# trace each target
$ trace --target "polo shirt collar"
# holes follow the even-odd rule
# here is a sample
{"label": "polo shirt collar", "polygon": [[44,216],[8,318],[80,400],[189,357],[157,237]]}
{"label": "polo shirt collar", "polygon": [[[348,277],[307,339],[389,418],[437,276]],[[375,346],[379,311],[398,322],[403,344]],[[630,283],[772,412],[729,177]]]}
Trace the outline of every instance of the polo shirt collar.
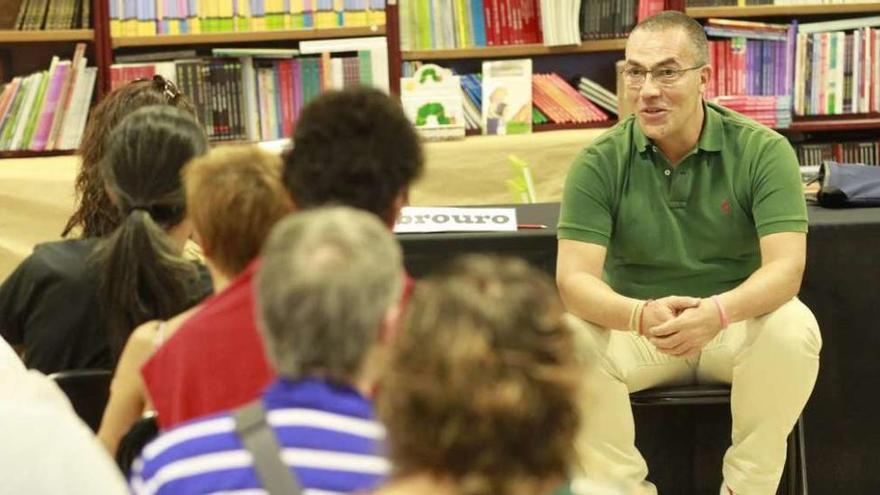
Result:
{"label": "polo shirt collar", "polygon": [[[704,125],[697,146],[700,149],[706,151],[721,151],[723,139],[723,124],[720,116],[713,106],[703,102],[704,114]],[[633,130],[633,137],[634,143],[639,152],[644,152],[651,144],[650,140],[645,136],[640,127],[637,120],[633,117],[634,121]]]}

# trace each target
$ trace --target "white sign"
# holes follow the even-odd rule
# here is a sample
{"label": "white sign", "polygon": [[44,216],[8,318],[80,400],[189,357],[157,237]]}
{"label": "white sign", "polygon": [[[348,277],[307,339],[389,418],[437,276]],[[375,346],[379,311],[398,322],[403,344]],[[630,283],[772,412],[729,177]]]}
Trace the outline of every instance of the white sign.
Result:
{"label": "white sign", "polygon": [[516,210],[512,208],[459,208],[437,207],[404,207],[394,227],[394,233],[463,232],[508,232],[517,230]]}

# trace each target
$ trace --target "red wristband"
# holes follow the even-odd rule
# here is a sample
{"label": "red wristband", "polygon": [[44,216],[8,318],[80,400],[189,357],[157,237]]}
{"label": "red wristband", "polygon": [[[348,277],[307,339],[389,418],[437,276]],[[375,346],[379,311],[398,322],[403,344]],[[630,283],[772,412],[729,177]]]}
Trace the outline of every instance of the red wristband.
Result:
{"label": "red wristband", "polygon": [[719,296],[715,295],[711,297],[718,311],[721,325],[721,329],[725,329],[729,326],[730,322],[724,307],[720,300]]}

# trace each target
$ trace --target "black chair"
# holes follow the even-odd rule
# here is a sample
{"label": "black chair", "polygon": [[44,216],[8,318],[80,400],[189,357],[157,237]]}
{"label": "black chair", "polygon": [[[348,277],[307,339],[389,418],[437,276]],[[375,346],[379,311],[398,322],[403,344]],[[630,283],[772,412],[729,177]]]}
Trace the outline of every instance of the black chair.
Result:
{"label": "black chair", "polygon": [[[633,406],[654,406],[730,404],[730,387],[725,385],[696,385],[689,386],[654,388],[637,392],[630,395],[630,401]],[[800,415],[788,439],[788,451],[784,473],[788,495],[808,495],[808,488],[803,417]]]}
{"label": "black chair", "polygon": [[83,369],[58,372],[49,375],[68,397],[76,413],[93,431],[97,432],[109,395],[112,372],[108,370]]}

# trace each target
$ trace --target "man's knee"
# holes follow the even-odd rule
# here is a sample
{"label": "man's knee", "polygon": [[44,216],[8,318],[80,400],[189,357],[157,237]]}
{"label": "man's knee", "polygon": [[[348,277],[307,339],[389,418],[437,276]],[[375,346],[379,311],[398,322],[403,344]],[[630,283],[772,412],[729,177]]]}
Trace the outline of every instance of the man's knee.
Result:
{"label": "man's knee", "polygon": [[773,346],[781,355],[794,355],[818,358],[822,343],[821,337],[817,322],[811,311],[799,299],[793,299],[771,313],[753,320],[752,324],[757,325],[758,334],[756,344],[760,342],[764,345]]}

